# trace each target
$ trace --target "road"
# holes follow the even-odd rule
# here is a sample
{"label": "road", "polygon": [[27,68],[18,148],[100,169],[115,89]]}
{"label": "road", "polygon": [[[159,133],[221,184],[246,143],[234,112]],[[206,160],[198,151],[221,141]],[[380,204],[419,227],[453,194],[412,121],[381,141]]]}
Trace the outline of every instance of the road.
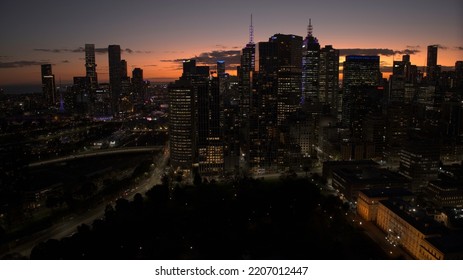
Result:
{"label": "road", "polygon": [[[116,202],[114,201],[108,201],[108,203],[104,203],[95,208],[90,209],[85,213],[76,217],[72,216],[66,217],[52,226],[44,230],[18,240],[9,246],[8,252],[2,253],[2,257],[7,254],[15,253],[19,253],[20,255],[29,257],[32,250],[38,243],[51,239],[59,239],[73,235],[77,230],[77,226],[84,224],[91,225],[95,219],[102,218],[107,204]],[[143,194],[153,186],[160,183],[163,174],[169,158],[169,151],[165,149],[157,155],[156,155],[153,161],[155,165],[149,177],[141,181],[135,186],[125,192],[123,198],[130,200],[132,200],[136,193],[140,193]]]}
{"label": "road", "polygon": [[110,155],[126,153],[143,152],[148,152],[161,150],[163,146],[143,146],[139,147],[129,147],[109,149],[98,150],[77,154],[67,156],[48,160],[33,163],[29,164],[29,167],[33,167],[45,165],[55,163],[62,162],[70,160],[82,158],[86,158],[101,155]]}

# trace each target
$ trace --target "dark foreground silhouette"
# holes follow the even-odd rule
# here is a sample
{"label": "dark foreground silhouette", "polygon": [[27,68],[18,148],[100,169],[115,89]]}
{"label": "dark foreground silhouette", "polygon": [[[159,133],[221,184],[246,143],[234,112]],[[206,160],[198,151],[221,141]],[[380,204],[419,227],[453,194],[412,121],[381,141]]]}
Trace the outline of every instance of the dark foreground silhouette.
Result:
{"label": "dark foreground silhouette", "polygon": [[104,219],[94,221],[92,225],[81,225],[73,236],[59,240],[49,240],[36,246],[31,253],[30,259],[323,259],[385,259],[380,249],[361,232],[346,222],[345,215],[346,207],[335,197],[322,197],[318,188],[305,178],[286,178],[274,183],[245,178],[230,184],[198,183],[194,186],[178,186],[170,191],[166,184],[154,186],[144,197],[138,193],[131,202],[123,199],[118,200],[115,207],[107,206]]}

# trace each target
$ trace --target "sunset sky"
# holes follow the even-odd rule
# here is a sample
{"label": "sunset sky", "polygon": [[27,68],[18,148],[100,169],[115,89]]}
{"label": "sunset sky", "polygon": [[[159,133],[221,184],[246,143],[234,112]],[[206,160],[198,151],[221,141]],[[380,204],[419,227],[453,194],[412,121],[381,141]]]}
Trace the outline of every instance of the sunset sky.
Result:
{"label": "sunset sky", "polygon": [[21,0],[3,0],[1,5],[0,30],[0,86],[24,84],[40,85],[40,64],[51,63],[57,82],[69,83],[73,76],[85,76],[83,47],[87,43],[94,43],[98,51],[96,58],[99,82],[108,81],[108,58],[105,50],[109,44],[119,44],[123,50],[122,56],[127,62],[129,74],[134,67],[143,67],[145,79],[160,81],[176,78],[180,75],[180,59],[196,57],[200,63],[213,63],[221,58],[231,67],[236,69],[240,51],[248,41],[248,28],[252,12],[255,32],[255,42],[267,41],[274,33],[306,35],[308,18],[312,19],[314,33],[322,46],[329,45],[341,50],[341,54],[379,54],[385,71],[393,60],[401,60],[401,53],[410,53],[412,63],[421,66],[426,64],[427,45],[439,44],[438,64],[453,67],[456,60],[463,60],[463,0],[429,0],[391,1],[355,0],[351,1],[337,0],[312,1],[308,0],[262,1],[241,0],[221,1],[214,0],[182,1],[178,0],[162,1],[76,0],[72,1],[56,0],[27,1]]}

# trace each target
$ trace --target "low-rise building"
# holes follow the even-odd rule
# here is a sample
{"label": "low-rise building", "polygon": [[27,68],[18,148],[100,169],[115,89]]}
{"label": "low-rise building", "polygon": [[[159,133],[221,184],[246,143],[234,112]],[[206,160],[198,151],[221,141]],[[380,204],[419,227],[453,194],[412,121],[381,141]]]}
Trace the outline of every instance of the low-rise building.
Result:
{"label": "low-rise building", "polygon": [[333,169],[333,175],[332,186],[344,195],[349,200],[357,202],[358,192],[363,189],[393,188],[408,188],[410,185],[410,181],[403,176],[395,172],[389,170],[376,167],[365,167],[361,168],[337,168]]}
{"label": "low-rise building", "polygon": [[367,221],[376,221],[377,214],[378,210],[379,201],[394,198],[400,198],[405,200],[409,200],[413,198],[413,194],[408,190],[404,188],[381,188],[377,189],[368,189],[360,190],[358,195],[357,204],[357,212],[361,217]]}
{"label": "low-rise building", "polygon": [[354,168],[358,169],[370,167],[378,167],[379,165],[375,162],[372,160],[360,160],[358,161],[325,161],[323,164],[323,168],[322,175],[324,179],[326,179],[329,185],[332,183],[332,178],[333,170],[340,168]]}
{"label": "low-rise building", "polygon": [[408,252],[412,256],[417,259],[422,259],[429,256],[426,255],[425,251],[429,251],[429,246],[423,245],[426,238],[436,237],[440,237],[443,231],[443,227],[422,211],[412,206],[408,203],[402,200],[384,200],[379,202],[376,222],[377,226],[387,234],[386,238],[391,244],[400,246]]}
{"label": "low-rise building", "polygon": [[425,192],[427,197],[435,206],[440,208],[447,207],[454,207],[459,208],[463,207],[463,185],[453,180],[434,180],[430,181],[426,188]]}

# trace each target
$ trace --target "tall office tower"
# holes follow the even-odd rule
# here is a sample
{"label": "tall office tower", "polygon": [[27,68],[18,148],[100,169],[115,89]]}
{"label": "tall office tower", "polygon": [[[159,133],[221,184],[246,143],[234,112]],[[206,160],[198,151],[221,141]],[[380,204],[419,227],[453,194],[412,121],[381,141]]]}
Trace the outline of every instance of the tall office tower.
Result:
{"label": "tall office tower", "polygon": [[123,79],[127,77],[128,75],[127,66],[127,62],[126,60],[122,60],[120,61],[121,65],[121,79]]}
{"label": "tall office tower", "polygon": [[186,60],[184,63],[184,71],[179,80],[169,86],[170,130],[171,164],[174,169],[192,170],[193,166],[197,166],[201,174],[218,174],[223,172],[224,161],[223,158],[223,149],[222,122],[223,118],[221,110],[221,99],[219,93],[219,85],[218,78],[209,78],[209,67],[205,66],[196,66],[195,60]]}
{"label": "tall office tower", "polygon": [[226,72],[226,66],[225,61],[221,60],[220,60],[218,61],[217,62],[217,79],[219,89],[219,93],[222,97],[227,93],[228,83],[228,75]]}
{"label": "tall office tower", "polygon": [[341,95],[339,93],[339,50],[334,49],[330,44],[320,50],[319,77],[319,96],[320,102],[330,105],[331,111],[335,116],[341,113],[341,104],[342,100],[340,100]]}
{"label": "tall office tower", "polygon": [[197,161],[200,174],[205,175],[217,175],[222,173],[224,168],[224,152],[223,133],[222,129],[223,125],[223,112],[222,99],[219,93],[219,83],[220,78],[213,77],[207,78],[202,78],[198,77],[194,82],[194,89],[196,96],[196,118],[195,116],[197,136],[196,140],[197,150]]}
{"label": "tall office tower", "polygon": [[455,66],[456,85],[456,88],[463,89],[463,61],[456,61]]}
{"label": "tall office tower", "polygon": [[90,97],[91,79],[86,76],[84,77],[73,77],[73,84],[71,92],[73,96],[73,101],[72,106],[67,106],[68,113],[69,112],[77,113],[83,115],[89,112],[90,101]]}
{"label": "tall office tower", "polygon": [[438,173],[440,154],[440,148],[438,143],[430,140],[426,140],[424,141],[414,141],[404,146],[400,152],[400,162],[399,173],[411,180],[412,191],[416,193],[422,193],[425,187],[428,185],[429,181],[437,179]]}
{"label": "tall office tower", "polygon": [[408,130],[410,129],[411,109],[411,105],[408,103],[393,102],[388,104],[385,111],[386,119],[385,127],[386,127],[385,139],[386,143],[384,157],[390,167],[398,166],[399,160],[399,153],[402,148],[406,145],[408,138]]}
{"label": "tall office tower", "polygon": [[276,123],[279,125],[292,113],[296,111],[300,106],[301,94],[301,81],[302,37],[294,35],[276,34],[270,38],[269,41],[259,43],[259,71],[264,82],[262,85],[265,102],[270,106],[270,111],[276,104],[276,112],[268,112],[276,116]]}
{"label": "tall office tower", "polygon": [[390,103],[394,102],[403,103],[405,99],[405,85],[407,77],[407,62],[403,61],[393,61],[393,65],[392,74],[389,81],[390,82],[389,89],[388,102]]}
{"label": "tall office tower", "polygon": [[194,120],[194,110],[192,110],[194,103],[193,89],[190,82],[184,79],[180,79],[172,83],[168,86],[169,104],[169,129],[170,157],[171,165],[174,170],[191,170],[194,159],[194,154],[195,138],[192,136],[195,135]]}
{"label": "tall office tower", "polygon": [[226,69],[225,61],[221,60],[218,60],[217,63],[217,76],[219,77],[223,77],[225,74],[225,69],[226,71],[225,67]]}
{"label": "tall office tower", "polygon": [[52,65],[50,64],[44,64],[41,65],[41,69],[42,91],[45,100],[48,106],[54,106],[58,100],[58,98],[56,95],[55,77],[52,73]]}
{"label": "tall office tower", "polygon": [[257,94],[257,98],[253,99],[252,107],[254,116],[250,118],[250,133],[251,137],[250,158],[250,165],[258,170],[262,168],[272,167],[276,167],[278,162],[278,153],[280,140],[284,138],[280,133],[280,129],[290,114],[296,111],[300,107],[301,93],[301,85],[302,37],[293,35],[275,34],[266,42],[259,42],[259,72]]}
{"label": "tall office tower", "polygon": [[440,68],[437,64],[438,46],[439,45],[429,45],[427,51],[427,61],[426,74],[428,81],[434,82],[433,81],[437,80],[438,76],[439,76]]}
{"label": "tall office tower", "polygon": [[305,103],[305,100],[309,100],[309,102],[316,102],[321,101],[319,97],[319,78],[320,56],[320,46],[317,38],[312,35],[313,29],[311,24],[311,20],[309,18],[308,32],[306,37],[303,42],[302,47],[302,96],[301,103]]}
{"label": "tall office tower", "polygon": [[366,56],[348,55],[344,63],[344,70],[343,87],[346,88],[350,86],[357,86],[361,85],[378,86],[380,82],[382,75],[379,68],[380,64],[380,56]]}
{"label": "tall office tower", "polygon": [[95,91],[98,87],[98,82],[96,68],[95,52],[95,48],[94,44],[85,44],[85,59],[86,75],[90,80],[91,91]]}
{"label": "tall office tower", "polygon": [[119,103],[119,110],[122,111],[131,111],[133,107],[133,100],[134,102],[133,96],[129,96],[132,90],[131,80],[128,76],[127,66],[127,62],[126,60],[122,60],[120,61],[121,65],[121,93],[119,97],[120,98]]}
{"label": "tall office tower", "polygon": [[135,95],[135,97],[134,97],[138,102],[142,102],[144,100],[145,96],[145,84],[143,78],[143,69],[139,68],[135,68],[132,72],[132,88]]}
{"label": "tall office tower", "polygon": [[240,141],[241,147],[241,155],[244,155],[244,160],[240,163],[246,163],[249,158],[249,138],[250,118],[252,102],[253,85],[253,81],[255,70],[255,44],[253,40],[254,32],[252,21],[252,14],[251,17],[251,23],[249,27],[249,40],[245,47],[241,50],[241,63],[238,72],[239,80],[240,102],[240,115],[241,119],[240,123],[241,137]]}
{"label": "tall office tower", "polygon": [[183,60],[183,70],[182,74],[181,79],[190,79],[194,76],[196,75],[196,60]]}
{"label": "tall office tower", "polygon": [[108,45],[109,71],[109,77],[111,97],[111,104],[112,114],[115,115],[119,112],[119,102],[120,96],[122,92],[122,84],[121,80],[122,74],[121,53],[121,49],[119,45]]}
{"label": "tall office tower", "polygon": [[363,123],[369,113],[381,111],[379,107],[383,93],[383,89],[378,87],[381,79],[380,64],[379,56],[346,56],[346,60],[344,63],[342,114],[342,124],[351,129],[351,140],[356,141],[363,141]]}

